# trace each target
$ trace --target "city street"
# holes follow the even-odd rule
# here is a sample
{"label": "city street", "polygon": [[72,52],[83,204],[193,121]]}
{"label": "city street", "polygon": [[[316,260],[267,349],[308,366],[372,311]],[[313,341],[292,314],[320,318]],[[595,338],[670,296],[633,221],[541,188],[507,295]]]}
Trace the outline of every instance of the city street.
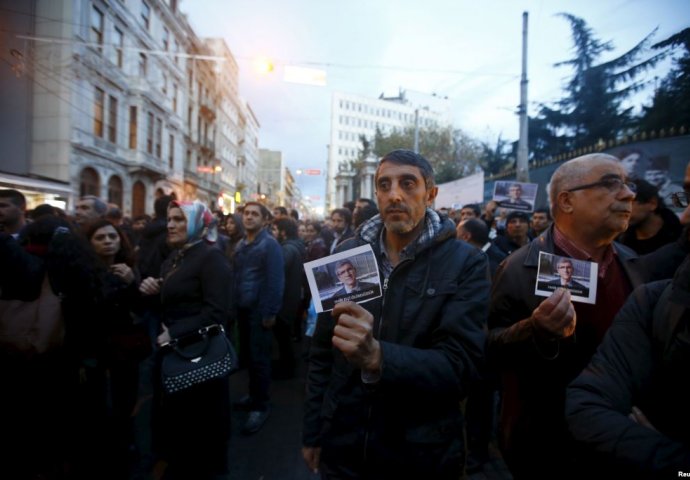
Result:
{"label": "city street", "polygon": [[[232,415],[232,435],[230,443],[230,479],[247,480],[314,480],[320,477],[309,472],[301,458],[301,427],[304,393],[305,362],[301,357],[298,361],[298,373],[294,378],[286,380],[273,380],[272,385],[272,413],[262,430],[251,436],[242,435],[240,431],[246,417],[246,412],[234,411]],[[151,480],[156,477],[151,473],[150,436],[147,428],[150,415],[151,395],[149,389],[143,389],[137,414],[137,423],[141,456],[140,463],[133,476],[133,480]],[[492,445],[491,450],[492,458],[483,471],[469,476],[469,480],[507,480],[512,479],[496,450]],[[247,392],[247,371],[243,370],[235,374],[231,379],[231,393],[233,400],[237,400]],[[144,367],[144,374],[148,368]]]}

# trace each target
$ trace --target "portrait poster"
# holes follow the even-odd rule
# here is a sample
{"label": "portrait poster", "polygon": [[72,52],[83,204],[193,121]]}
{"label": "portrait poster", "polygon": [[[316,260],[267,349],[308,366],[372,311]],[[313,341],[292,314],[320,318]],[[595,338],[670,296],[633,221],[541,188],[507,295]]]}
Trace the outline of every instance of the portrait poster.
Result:
{"label": "portrait poster", "polygon": [[525,183],[513,181],[496,181],[494,187],[493,200],[497,202],[498,207],[514,210],[529,212],[533,211],[537,194],[538,184],[532,183]]}
{"label": "portrait poster", "polygon": [[332,310],[336,304],[345,301],[351,301],[361,303],[380,297],[382,292],[377,261],[373,251],[370,245],[364,245],[359,247],[332,255],[310,262],[305,263],[304,266],[316,312],[326,312]]}
{"label": "portrait poster", "polygon": [[559,288],[566,288],[571,292],[571,301],[594,304],[596,300],[598,265],[597,263],[547,253],[542,251],[539,257],[537,280],[535,287],[535,294],[541,296],[550,296]]}

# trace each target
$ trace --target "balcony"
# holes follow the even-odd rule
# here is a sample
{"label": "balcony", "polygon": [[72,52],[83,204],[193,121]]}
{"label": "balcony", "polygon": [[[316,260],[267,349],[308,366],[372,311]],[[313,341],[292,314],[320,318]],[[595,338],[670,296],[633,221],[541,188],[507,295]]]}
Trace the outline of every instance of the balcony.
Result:
{"label": "balcony", "polygon": [[215,120],[216,116],[215,109],[214,105],[206,100],[201,100],[199,107],[200,114],[209,121],[212,122]]}
{"label": "balcony", "polygon": [[216,143],[211,140],[203,140],[203,138],[199,144],[202,154],[210,156],[214,156],[215,152],[215,144]]}

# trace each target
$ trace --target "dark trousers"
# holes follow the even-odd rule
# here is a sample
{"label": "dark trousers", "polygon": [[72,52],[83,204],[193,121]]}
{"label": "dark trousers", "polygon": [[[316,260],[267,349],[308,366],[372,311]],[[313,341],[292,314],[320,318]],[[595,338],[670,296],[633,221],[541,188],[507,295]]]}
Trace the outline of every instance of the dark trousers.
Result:
{"label": "dark trousers", "polygon": [[196,385],[188,389],[170,394],[164,393],[160,380],[160,363],[162,358],[159,352],[156,368],[154,397],[153,436],[155,452],[168,463],[164,480],[198,479],[209,480],[221,477],[228,474],[228,453],[230,433],[230,410],[229,377],[219,378]]}
{"label": "dark trousers", "polygon": [[240,347],[240,365],[248,369],[249,377],[249,395],[252,400],[251,410],[259,410],[264,411],[269,408],[269,394],[271,371],[271,361],[272,331],[263,326],[261,316],[257,311],[248,309],[238,309],[238,319]]}
{"label": "dark trousers", "polygon": [[281,373],[286,374],[290,374],[293,372],[295,365],[295,360],[291,328],[292,319],[280,316],[276,319],[276,323],[273,328],[273,332],[275,336],[279,352],[278,366],[283,370]]}

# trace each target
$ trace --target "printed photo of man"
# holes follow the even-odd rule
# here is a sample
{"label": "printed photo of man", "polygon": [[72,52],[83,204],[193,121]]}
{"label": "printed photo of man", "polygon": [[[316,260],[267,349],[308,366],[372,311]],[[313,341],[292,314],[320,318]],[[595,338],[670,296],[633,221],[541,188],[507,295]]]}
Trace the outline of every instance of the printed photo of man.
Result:
{"label": "printed photo of man", "polygon": [[573,279],[574,268],[571,260],[567,258],[560,258],[556,265],[556,275],[559,277],[547,282],[548,289],[551,290],[560,287],[568,288],[573,294],[581,296],[589,296],[589,289],[580,283],[574,280]]}
{"label": "printed photo of man", "polygon": [[322,301],[324,311],[332,309],[335,304],[345,300],[360,301],[366,298],[380,295],[380,288],[378,284],[369,282],[359,281],[357,277],[357,269],[351,260],[344,259],[337,262],[335,266],[336,284],[340,283],[343,286],[337,290],[327,298]]}
{"label": "printed photo of man", "polygon": [[498,206],[503,208],[515,210],[528,211],[533,211],[533,204],[523,198],[523,186],[519,183],[510,183],[507,189],[507,198],[501,199],[495,198],[493,199],[498,200]]}

